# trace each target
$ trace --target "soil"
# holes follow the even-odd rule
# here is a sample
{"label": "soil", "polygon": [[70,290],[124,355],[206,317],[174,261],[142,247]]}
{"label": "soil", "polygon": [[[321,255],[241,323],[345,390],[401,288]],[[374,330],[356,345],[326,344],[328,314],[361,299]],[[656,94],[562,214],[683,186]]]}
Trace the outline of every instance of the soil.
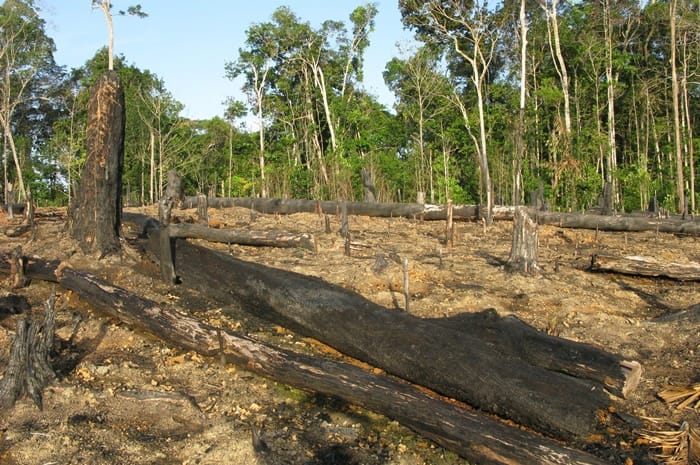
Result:
{"label": "soil", "polygon": [[[182,351],[102,315],[68,291],[37,280],[24,289],[10,290],[10,280],[0,275],[0,292],[26,296],[32,309],[18,314],[0,312],[0,372],[4,372],[18,319],[43,319],[44,303],[54,288],[57,295],[57,323],[53,364],[59,379],[45,389],[42,412],[26,397],[0,416],[0,464],[29,464],[281,464],[454,465],[467,462],[383,416],[331,399],[278,384],[217,360]],[[298,249],[209,244],[238,258],[319,277],[352,290],[389,308],[405,309],[402,261],[408,259],[411,314],[427,318],[445,317],[492,308],[502,315],[512,314],[544,332],[593,344],[642,363],[645,375],[636,391],[622,404],[627,413],[646,419],[645,428],[654,431],[676,429],[682,420],[700,429],[700,410],[689,408],[680,410],[663,402],[657,394],[668,385],[687,386],[700,381],[700,283],[585,271],[592,254],[637,255],[675,263],[700,262],[700,238],[694,236],[573,230],[539,226],[539,273],[530,275],[508,273],[504,266],[511,248],[512,223],[499,221],[489,227],[473,222],[456,222],[454,245],[445,244],[445,223],[393,218],[350,217],[349,226],[352,238],[351,257],[346,256],[338,218],[330,216],[331,233],[326,232],[326,218],[314,214],[266,215],[236,208],[209,210],[211,226],[314,233],[319,253]],[[321,350],[319,344],[264,321],[240,309],[223,309],[195,291],[162,283],[157,264],[140,249],[137,230],[124,223],[122,254],[100,260],[83,254],[66,233],[65,210],[39,208],[37,236],[2,237],[0,253],[21,244],[24,254],[63,260],[76,269],[88,271],[140,295],[182,309],[210,323],[299,351]],[[0,213],[0,231],[11,229],[21,221]],[[192,221],[197,213],[193,210],[175,210],[179,221]],[[619,444],[632,455],[641,442]],[[156,216],[154,208],[128,210]]]}

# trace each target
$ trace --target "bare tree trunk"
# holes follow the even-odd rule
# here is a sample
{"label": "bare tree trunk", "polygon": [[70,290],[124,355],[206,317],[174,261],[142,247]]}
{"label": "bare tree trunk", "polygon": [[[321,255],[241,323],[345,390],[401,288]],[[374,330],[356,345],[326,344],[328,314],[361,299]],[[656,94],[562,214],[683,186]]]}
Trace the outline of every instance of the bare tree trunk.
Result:
{"label": "bare tree trunk", "polygon": [[85,253],[97,253],[100,258],[121,250],[119,237],[121,221],[121,200],[125,117],[124,94],[119,77],[115,71],[108,71],[97,81],[92,90],[88,108],[87,147],[87,159],[85,163],[78,192],[69,212],[70,235],[80,243],[81,247]]}
{"label": "bare tree trunk", "polygon": [[514,185],[513,188],[512,201],[513,205],[519,205],[524,201],[523,192],[522,165],[524,157],[524,134],[527,74],[527,33],[528,31],[526,13],[526,0],[521,0],[519,16],[520,28],[521,57],[520,64],[520,96],[518,122],[516,138],[516,154],[513,178]]}
{"label": "bare tree trunk", "polygon": [[687,206],[685,200],[683,161],[680,108],[679,93],[679,83],[676,59],[677,53],[677,26],[676,15],[678,7],[678,0],[670,0],[669,5],[670,31],[670,42],[671,58],[670,56],[673,111],[674,147],[676,166],[676,183],[678,199],[678,211],[682,214],[686,213]]}

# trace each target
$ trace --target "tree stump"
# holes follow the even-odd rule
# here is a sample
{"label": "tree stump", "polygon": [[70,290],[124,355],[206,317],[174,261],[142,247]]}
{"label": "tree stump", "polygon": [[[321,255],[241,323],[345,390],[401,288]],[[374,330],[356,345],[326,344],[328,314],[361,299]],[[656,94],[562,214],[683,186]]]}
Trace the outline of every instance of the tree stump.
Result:
{"label": "tree stump", "polygon": [[206,195],[200,193],[197,196],[197,214],[198,222],[208,225],[209,224],[208,207],[208,200]]}
{"label": "tree stump", "polygon": [[18,322],[14,341],[7,369],[0,383],[0,409],[9,409],[25,394],[29,394],[38,408],[43,410],[43,400],[42,391],[45,386],[56,378],[55,373],[51,367],[49,358],[53,347],[53,342],[55,322],[55,288],[46,304],[45,317],[43,323],[29,322],[25,319]]}
{"label": "tree stump", "polygon": [[512,246],[511,253],[506,266],[509,271],[527,273],[532,273],[539,270],[537,263],[538,239],[538,234],[537,225],[529,216],[524,208],[517,208],[515,211]]}
{"label": "tree stump", "polygon": [[177,208],[183,208],[185,198],[184,193],[184,188],[182,184],[182,180],[179,174],[175,170],[170,170],[167,174],[168,178],[164,196],[172,198],[173,205]]}
{"label": "tree stump", "polygon": [[124,142],[125,112],[124,93],[118,74],[112,70],[102,75],[92,89],[88,106],[87,145],[87,157],[76,196],[71,205],[69,215],[70,235],[78,241],[84,253],[97,253],[100,258],[121,250],[119,237],[121,220],[121,197]]}

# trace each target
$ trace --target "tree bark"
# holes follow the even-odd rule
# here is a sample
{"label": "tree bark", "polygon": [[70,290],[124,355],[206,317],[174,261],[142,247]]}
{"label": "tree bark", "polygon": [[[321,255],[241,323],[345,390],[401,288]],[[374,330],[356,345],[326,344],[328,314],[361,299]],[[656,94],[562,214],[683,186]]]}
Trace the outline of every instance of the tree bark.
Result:
{"label": "tree bark", "polygon": [[537,264],[538,240],[538,230],[537,225],[529,216],[525,208],[517,208],[515,214],[513,229],[513,235],[511,251],[506,267],[509,270],[524,273],[532,273],[537,272],[539,268]]}
{"label": "tree bark", "polygon": [[42,324],[22,319],[18,323],[7,369],[0,381],[0,408],[9,409],[26,393],[30,395],[38,408],[43,410],[43,399],[42,390],[50,382],[56,378],[55,373],[51,367],[49,358],[53,347],[53,343],[55,323],[55,295],[53,291],[50,298],[46,304],[45,317]]}
{"label": "tree bark", "polygon": [[[59,282],[63,287],[74,292],[104,313],[153,334],[178,347],[210,356],[224,355],[230,361],[250,371],[302,389],[311,390],[338,398],[388,416],[470,461],[488,465],[550,465],[557,464],[602,465],[609,462],[584,452],[564,446],[559,443],[497,421],[488,416],[429,394],[424,390],[389,376],[375,374],[353,365],[283,350],[247,337],[210,326],[179,311],[142,298],[89,274],[68,268],[59,269],[58,262],[47,262],[34,258],[31,262],[30,273],[38,272],[36,276]],[[613,450],[606,450],[606,454],[619,454]]]}
{"label": "tree bark", "polygon": [[209,228],[205,226],[185,223],[169,224],[168,231],[170,238],[195,238],[209,241],[244,245],[281,247],[292,248],[303,248],[316,253],[317,249],[317,245],[313,235],[305,233],[299,233],[283,231],[254,231],[227,229],[219,229]]}
{"label": "tree bark", "polygon": [[[603,383],[589,379],[579,379],[528,363],[517,357],[505,357],[473,331],[451,330],[403,312],[393,312],[344,289],[315,278],[245,262],[179,240],[176,247],[177,272],[183,284],[201,290],[223,305],[235,303],[257,315],[305,335],[318,339],[344,353],[381,368],[402,378],[543,432],[567,440],[585,441],[601,427],[597,415],[611,404]],[[617,373],[618,384],[625,385],[625,373],[620,356],[610,355],[608,371]],[[150,250],[157,254],[160,231],[151,231]],[[569,342],[575,350],[598,352],[595,347]],[[585,366],[590,362],[584,357],[580,362]]]}
{"label": "tree bark", "polygon": [[80,185],[76,197],[71,204],[69,215],[70,219],[69,227],[71,236],[78,242],[85,253],[97,253],[100,258],[121,250],[119,235],[121,220],[121,177],[123,161],[125,114],[123,89],[118,74],[113,71],[108,71],[97,81],[92,90],[88,107],[87,148],[87,159],[81,175]]}
{"label": "tree bark", "polygon": [[675,263],[662,263],[652,258],[635,256],[625,257],[618,257],[606,255],[594,255],[591,260],[590,271],[603,271],[640,276],[661,277],[684,281],[700,281],[700,264],[696,263],[689,263],[685,264]]}

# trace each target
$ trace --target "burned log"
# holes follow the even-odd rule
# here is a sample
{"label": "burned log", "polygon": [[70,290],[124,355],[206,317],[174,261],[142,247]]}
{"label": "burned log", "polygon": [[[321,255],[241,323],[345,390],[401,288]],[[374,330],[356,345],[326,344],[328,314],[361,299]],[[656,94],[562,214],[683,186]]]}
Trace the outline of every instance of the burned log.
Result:
{"label": "burned log", "polygon": [[[315,278],[242,261],[178,240],[176,247],[178,274],[183,284],[201,290],[223,305],[235,303],[259,316],[321,341],[348,355],[379,367],[397,376],[555,437],[576,441],[586,441],[602,427],[599,414],[611,405],[605,384],[593,379],[577,378],[531,364],[519,357],[503,355],[475,332],[448,328],[403,312],[391,311],[342,288]],[[608,365],[606,370],[618,380],[615,384],[624,386],[629,371],[620,364],[624,362],[621,356],[611,355],[603,363]],[[148,249],[158,254],[159,231],[153,230]],[[594,347],[568,341],[562,345],[570,344],[584,351],[596,352]],[[594,365],[584,371],[601,372]],[[583,359],[578,361],[585,367],[589,362]]]}
{"label": "burned log", "polygon": [[87,145],[87,158],[82,172],[80,185],[69,211],[70,220],[69,225],[70,235],[78,242],[85,253],[95,253],[101,257],[121,250],[120,240],[122,175],[125,118],[124,93],[118,74],[113,71],[107,71],[97,82],[92,89],[88,106]]}
{"label": "burned log", "polygon": [[317,253],[317,245],[313,235],[305,233],[299,233],[284,231],[254,231],[227,229],[217,229],[195,224],[180,223],[169,225],[168,230],[170,238],[195,238],[215,242],[234,244],[257,246],[266,246],[296,248],[303,248]]}
{"label": "burned log", "polygon": [[591,257],[590,271],[598,271],[611,272],[630,275],[656,277],[661,277],[683,281],[700,281],[700,264],[696,263],[664,263],[649,257],[631,256],[623,257],[597,254]]}
{"label": "burned log", "polygon": [[[582,451],[567,447],[557,442],[498,421],[486,415],[440,398],[410,384],[385,375],[379,375],[347,363],[318,358],[281,349],[232,332],[219,330],[177,310],[140,297],[89,274],[66,267],[60,269],[57,263],[30,258],[29,274],[56,281],[93,305],[96,309],[161,338],[170,344],[209,356],[220,356],[250,371],[296,387],[336,397],[348,402],[388,416],[470,461],[488,465],[552,465],[557,464],[602,465],[610,462]],[[614,455],[622,463],[621,452],[613,450],[605,450],[606,455]]]}
{"label": "burned log", "polygon": [[627,216],[609,216],[589,214],[536,212],[531,214],[538,224],[545,224],[554,225],[565,228],[586,229],[605,231],[633,232],[648,231],[694,235],[700,235],[700,221],[687,221],[680,219],[664,219],[653,217]]}

